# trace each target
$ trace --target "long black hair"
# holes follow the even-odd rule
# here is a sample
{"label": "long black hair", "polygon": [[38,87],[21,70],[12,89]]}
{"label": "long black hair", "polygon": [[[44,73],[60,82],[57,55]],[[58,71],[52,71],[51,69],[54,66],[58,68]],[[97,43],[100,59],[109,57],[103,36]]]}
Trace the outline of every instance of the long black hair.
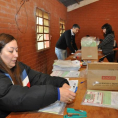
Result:
{"label": "long black hair", "polygon": [[[1,69],[8,73],[12,79],[13,83],[15,84],[22,85],[22,82],[20,74],[21,74],[20,69],[18,62],[17,61],[15,67],[11,68],[13,69],[9,69],[5,63],[3,62],[5,61],[0,58],[0,69]],[[16,40],[13,36],[8,34],[2,33],[0,35],[0,54],[5,45],[13,40]]]}
{"label": "long black hair", "polygon": [[[110,24],[107,23],[105,24],[100,28],[102,29],[106,29],[106,33],[104,33],[104,37],[105,37],[109,34],[114,34],[114,30],[113,32],[112,27]],[[115,36],[114,35],[114,37],[115,37]]]}

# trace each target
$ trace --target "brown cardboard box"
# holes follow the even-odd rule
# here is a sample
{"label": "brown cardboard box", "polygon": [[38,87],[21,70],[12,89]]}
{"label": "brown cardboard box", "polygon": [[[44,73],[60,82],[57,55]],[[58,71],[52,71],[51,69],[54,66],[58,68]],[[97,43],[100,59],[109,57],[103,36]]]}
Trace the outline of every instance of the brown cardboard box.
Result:
{"label": "brown cardboard box", "polygon": [[82,47],[81,52],[82,50],[82,60],[89,60],[93,59],[98,60],[98,47],[97,46],[95,47]]}
{"label": "brown cardboard box", "polygon": [[87,69],[88,67],[87,78],[87,89],[94,90],[118,90],[118,63],[113,63],[105,62],[101,63],[97,62],[99,63],[89,63]]}

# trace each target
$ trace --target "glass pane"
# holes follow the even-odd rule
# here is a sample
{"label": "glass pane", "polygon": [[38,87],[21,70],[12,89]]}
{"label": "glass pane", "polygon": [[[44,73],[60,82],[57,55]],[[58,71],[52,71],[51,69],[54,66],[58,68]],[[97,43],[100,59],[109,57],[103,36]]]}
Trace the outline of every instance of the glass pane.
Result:
{"label": "glass pane", "polygon": [[66,30],[63,30],[63,34],[65,31]]}
{"label": "glass pane", "polygon": [[38,16],[42,17],[42,11],[41,10],[37,11],[39,12]]}
{"label": "glass pane", "polygon": [[37,25],[37,34],[38,32],[39,27]]}
{"label": "glass pane", "polygon": [[49,34],[44,34],[44,40],[49,40]]}
{"label": "glass pane", "polygon": [[63,24],[60,24],[60,28],[63,29]]}
{"label": "glass pane", "polygon": [[49,33],[49,27],[44,27],[44,33]]}
{"label": "glass pane", "polygon": [[60,33],[63,33],[63,30],[60,30]]}
{"label": "glass pane", "polygon": [[64,23],[66,22],[62,21],[63,24],[66,24]]}
{"label": "glass pane", "polygon": [[38,16],[37,19],[36,24],[38,24]]}
{"label": "glass pane", "polygon": [[43,49],[44,49],[44,43],[42,42],[38,42],[37,45],[38,50]]}
{"label": "glass pane", "polygon": [[43,34],[37,34],[37,41],[43,41]]}
{"label": "glass pane", "polygon": [[44,18],[49,19],[48,13],[45,13],[44,11]]}
{"label": "glass pane", "polygon": [[43,18],[39,18],[39,24],[42,25],[43,25]]}
{"label": "glass pane", "polygon": [[50,42],[48,41],[46,41],[44,42],[45,48],[48,48],[50,45],[49,46]]}
{"label": "glass pane", "polygon": [[39,33],[43,33],[43,26],[39,26]]}
{"label": "glass pane", "polygon": [[44,24],[45,26],[49,26],[49,21],[44,19]]}
{"label": "glass pane", "polygon": [[65,25],[63,25],[63,29],[65,29]]}

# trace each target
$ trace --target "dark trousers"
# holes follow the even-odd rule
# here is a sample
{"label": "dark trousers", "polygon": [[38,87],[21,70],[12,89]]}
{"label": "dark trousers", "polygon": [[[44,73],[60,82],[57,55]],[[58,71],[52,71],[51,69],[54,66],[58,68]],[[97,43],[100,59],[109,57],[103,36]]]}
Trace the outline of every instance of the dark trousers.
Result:
{"label": "dark trousers", "polygon": [[114,54],[110,54],[106,56],[107,60],[110,62],[114,62]]}

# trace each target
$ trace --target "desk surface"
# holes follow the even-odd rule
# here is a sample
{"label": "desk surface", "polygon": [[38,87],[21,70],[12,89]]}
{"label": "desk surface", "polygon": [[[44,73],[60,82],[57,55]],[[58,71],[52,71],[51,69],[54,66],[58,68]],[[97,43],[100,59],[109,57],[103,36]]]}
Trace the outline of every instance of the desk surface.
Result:
{"label": "desk surface", "polygon": [[[71,78],[73,79],[77,79],[79,80],[79,84],[76,96],[75,102],[71,104],[68,104],[65,109],[64,112],[64,116],[66,113],[66,109],[67,107],[72,108],[84,110],[87,112],[87,118],[117,118],[118,116],[118,110],[110,108],[106,108],[100,107],[91,106],[81,105],[81,103],[85,94],[87,88],[85,87],[87,86],[86,83],[87,85],[86,81],[84,83],[80,84],[80,82],[86,80],[84,77],[80,77],[82,78]],[[31,112],[24,112],[18,113],[20,112],[16,113],[18,112],[15,113],[13,112],[8,116],[6,117],[9,118],[40,118],[38,117],[43,118],[63,118],[63,115],[58,115],[46,113],[43,113],[39,112],[41,113]],[[80,69],[83,71],[84,71],[84,69]]]}

